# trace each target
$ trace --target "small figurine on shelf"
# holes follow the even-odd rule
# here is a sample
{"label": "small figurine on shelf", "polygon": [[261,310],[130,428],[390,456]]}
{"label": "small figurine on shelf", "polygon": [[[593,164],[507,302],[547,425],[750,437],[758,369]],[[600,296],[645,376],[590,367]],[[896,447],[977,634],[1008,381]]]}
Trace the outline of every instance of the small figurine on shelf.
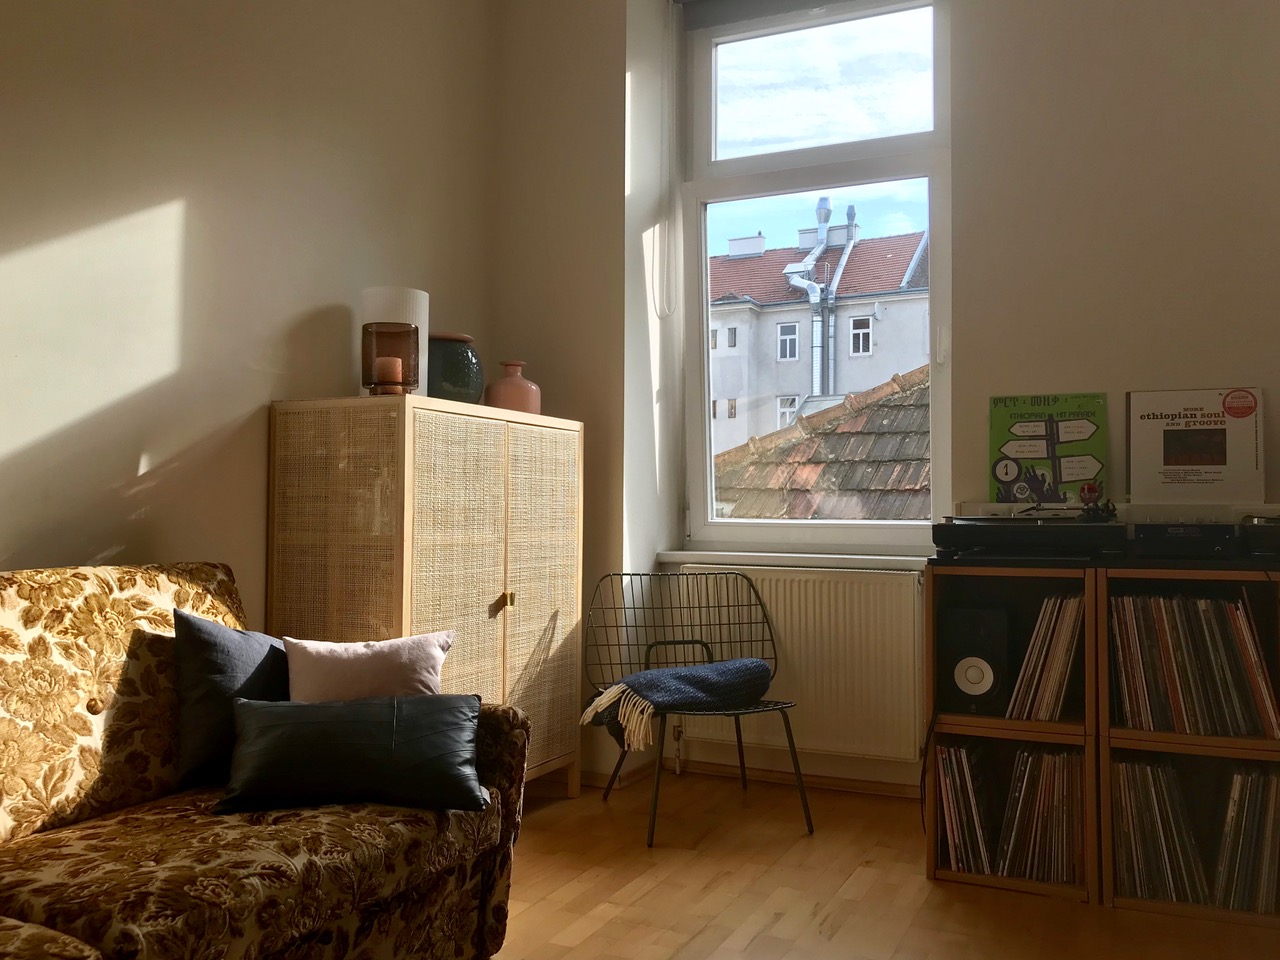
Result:
{"label": "small figurine on shelf", "polygon": [[1079,489],[1079,499],[1084,506],[1079,519],[1084,522],[1103,522],[1114,520],[1117,514],[1117,508],[1111,499],[1102,500],[1102,483],[1084,482]]}

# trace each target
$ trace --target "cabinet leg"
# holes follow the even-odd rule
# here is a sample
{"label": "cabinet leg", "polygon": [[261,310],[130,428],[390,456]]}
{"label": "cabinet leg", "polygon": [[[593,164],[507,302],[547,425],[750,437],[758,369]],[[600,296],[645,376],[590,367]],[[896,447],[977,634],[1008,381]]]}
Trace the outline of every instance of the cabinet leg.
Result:
{"label": "cabinet leg", "polygon": [[580,796],[581,790],[581,760],[575,760],[566,768],[567,796],[570,798],[576,798]]}

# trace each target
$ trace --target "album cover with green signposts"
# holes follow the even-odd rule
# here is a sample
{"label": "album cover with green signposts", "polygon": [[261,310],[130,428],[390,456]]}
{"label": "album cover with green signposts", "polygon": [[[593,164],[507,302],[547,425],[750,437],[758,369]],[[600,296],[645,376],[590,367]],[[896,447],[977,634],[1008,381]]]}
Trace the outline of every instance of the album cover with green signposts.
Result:
{"label": "album cover with green signposts", "polygon": [[992,503],[1081,504],[1109,496],[1105,478],[1108,446],[1106,394],[1102,393],[991,397],[990,405],[990,487]]}

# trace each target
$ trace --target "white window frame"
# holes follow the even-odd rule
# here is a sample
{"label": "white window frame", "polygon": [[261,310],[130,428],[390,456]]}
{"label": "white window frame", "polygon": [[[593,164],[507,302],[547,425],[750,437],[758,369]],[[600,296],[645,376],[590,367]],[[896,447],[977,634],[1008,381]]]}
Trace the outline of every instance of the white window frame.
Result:
{"label": "white window frame", "polygon": [[778,429],[782,429],[794,423],[798,415],[800,395],[782,395],[777,397],[777,423]]}
{"label": "white window frame", "polygon": [[[783,321],[776,324],[777,335],[776,358],[777,362],[796,362],[799,358],[799,321]],[[790,344],[790,356],[783,356],[784,351],[783,344]],[[782,333],[784,327],[793,328],[794,332],[787,334]]]}
{"label": "white window frame", "polygon": [[[951,384],[950,361],[951,290],[950,67],[950,0],[846,0],[810,11],[687,32],[686,109],[689,117],[685,181],[682,188],[684,303],[692,305],[685,317],[686,436],[687,546],[692,549],[783,550],[810,552],[928,556],[933,553],[931,521],[809,521],[736,520],[715,517],[710,466],[713,461],[709,416],[709,358],[706,354],[704,305],[708,302],[705,207],[714,202],[922,177],[929,180],[930,290],[930,428],[932,520],[951,512]],[[934,129],[927,132],[713,161],[713,54],[716,43],[859,17],[923,7],[933,6]]]}
{"label": "white window frame", "polygon": [[[850,316],[849,321],[849,356],[854,357],[872,356],[873,350],[874,316]],[[867,325],[865,329],[856,329],[853,325],[859,321],[865,321]],[[855,343],[865,342],[865,349],[855,349]]]}
{"label": "white window frame", "polygon": [[737,417],[737,398],[732,398],[727,400],[727,419],[733,419]]}
{"label": "white window frame", "polygon": [[735,348],[737,345],[737,327],[735,326],[726,327],[727,333],[726,348]]}

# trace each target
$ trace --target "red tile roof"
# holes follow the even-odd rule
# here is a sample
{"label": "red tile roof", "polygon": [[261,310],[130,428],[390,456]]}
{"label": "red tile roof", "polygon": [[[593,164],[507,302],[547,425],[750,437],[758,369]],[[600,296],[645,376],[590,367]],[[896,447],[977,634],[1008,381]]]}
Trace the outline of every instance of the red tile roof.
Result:
{"label": "red tile roof", "polygon": [[809,416],[802,416],[788,427],[726,451],[715,457],[716,499],[724,517],[764,519],[929,519],[930,513],[929,402],[929,369],[927,364]]}
{"label": "red tile roof", "polygon": [[[787,265],[803,260],[809,251],[788,247],[767,250],[760,256],[716,256],[709,259],[710,300],[749,298],[761,304],[774,304],[803,301],[805,293],[789,284],[783,270]],[[891,292],[901,288],[903,278],[925,234],[920,231],[894,236],[862,239],[853,247],[836,296]],[[818,282],[828,282],[835,275],[844,247],[832,247],[825,251],[816,263],[813,275]],[[928,287],[927,244],[921,264],[912,274],[913,286]]]}

